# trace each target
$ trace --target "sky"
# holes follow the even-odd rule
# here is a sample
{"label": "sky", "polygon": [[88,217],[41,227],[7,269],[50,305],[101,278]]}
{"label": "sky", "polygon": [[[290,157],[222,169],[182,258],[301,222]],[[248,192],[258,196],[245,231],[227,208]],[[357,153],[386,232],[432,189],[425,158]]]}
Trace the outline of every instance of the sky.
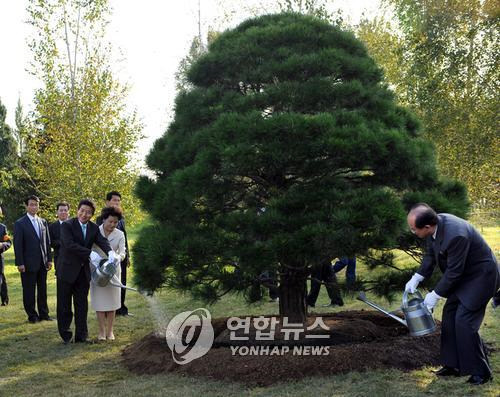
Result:
{"label": "sky", "polygon": [[[162,0],[109,0],[112,10],[107,38],[113,49],[112,62],[115,75],[123,83],[130,87],[127,101],[130,111],[135,109],[144,127],[143,132],[145,137],[138,145],[138,156],[141,163],[151,148],[154,141],[164,133],[173,117],[173,106],[176,93],[175,88],[175,73],[182,58],[187,54],[192,40],[198,33],[198,5],[200,5],[202,35],[210,28],[221,29],[232,27],[249,16],[248,7],[262,7],[273,2],[270,0],[187,0],[173,2]],[[14,118],[17,101],[21,100],[25,114],[33,108],[32,101],[35,89],[39,86],[39,82],[26,71],[32,58],[27,42],[32,30],[25,22],[27,18],[26,8],[28,0],[0,0],[0,36],[2,40],[0,70],[0,98],[7,110],[7,122],[11,127],[15,127]],[[342,9],[342,14],[355,24],[362,14],[372,15],[379,10],[379,0],[336,0],[332,2],[332,9]]]}

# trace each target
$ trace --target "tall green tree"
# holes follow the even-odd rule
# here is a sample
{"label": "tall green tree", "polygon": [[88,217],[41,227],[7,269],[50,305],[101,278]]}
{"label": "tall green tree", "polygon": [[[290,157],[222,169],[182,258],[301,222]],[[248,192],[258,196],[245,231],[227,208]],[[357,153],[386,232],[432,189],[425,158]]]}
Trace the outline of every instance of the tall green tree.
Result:
{"label": "tall green tree", "polygon": [[0,197],[0,205],[7,199],[7,191],[12,182],[11,172],[15,168],[16,156],[16,144],[10,127],[6,122],[7,111],[0,99],[0,186],[1,190]]}
{"label": "tall green tree", "polygon": [[386,4],[392,7],[394,18],[392,23],[382,20],[364,21],[358,29],[359,36],[367,45],[372,55],[385,70],[387,79],[393,87],[400,101],[411,108],[423,120],[425,137],[433,141],[437,149],[439,169],[442,173],[465,183],[475,204],[498,208],[498,171],[500,164],[498,121],[500,68],[498,54],[499,45],[500,9],[498,2],[473,0],[460,1],[446,0],[385,0]]}
{"label": "tall green tree", "polygon": [[22,107],[19,100],[15,112],[15,119],[16,127],[12,129],[5,124],[5,108],[0,103],[0,119],[4,119],[0,124],[3,125],[0,141],[0,202],[3,208],[6,224],[11,227],[16,219],[20,217],[25,210],[23,203],[26,197],[30,194],[37,193],[36,188],[36,184],[32,179],[31,163],[24,150],[27,139],[25,124],[26,120],[22,112]]}
{"label": "tall green tree", "polygon": [[304,321],[306,283],[311,267],[340,256],[368,255],[371,250],[400,247],[405,226],[405,205],[425,198],[439,209],[456,209],[462,214],[467,207],[463,187],[453,182],[444,184],[438,180],[432,146],[419,136],[417,120],[407,110],[395,105],[393,95],[382,82],[382,74],[363,46],[353,35],[317,18],[295,14],[276,14],[249,20],[219,36],[200,59],[191,66],[187,76],[193,88],[177,95],[175,118],[162,138],[157,140],[146,160],[155,177],[141,177],[137,190],[144,207],[158,223],[143,231],[135,247],[136,281],[143,289],[154,290],[166,284],[189,292],[211,301],[230,291],[246,293],[251,301],[261,273],[269,271],[278,273],[280,288],[280,313],[294,321]]}
{"label": "tall green tree", "polygon": [[11,128],[6,122],[7,111],[0,99],[0,169],[5,170],[10,168],[15,160],[16,154],[16,145]]}
{"label": "tall green tree", "polygon": [[34,27],[36,32],[30,46],[33,54],[33,72],[44,84],[36,93],[34,101],[35,107],[34,116],[29,124],[30,134],[28,151],[34,164],[35,179],[44,203],[51,208],[59,200],[65,199],[74,207],[83,196],[101,200],[109,190],[119,190],[128,199],[125,203],[128,214],[137,210],[132,199],[137,170],[137,166],[134,162],[134,154],[137,142],[141,137],[141,126],[135,113],[127,111],[125,104],[127,88],[114,77],[110,64],[110,46],[103,40],[109,14],[108,2],[104,0],[85,1],[79,0],[31,0],[28,7],[29,21]]}

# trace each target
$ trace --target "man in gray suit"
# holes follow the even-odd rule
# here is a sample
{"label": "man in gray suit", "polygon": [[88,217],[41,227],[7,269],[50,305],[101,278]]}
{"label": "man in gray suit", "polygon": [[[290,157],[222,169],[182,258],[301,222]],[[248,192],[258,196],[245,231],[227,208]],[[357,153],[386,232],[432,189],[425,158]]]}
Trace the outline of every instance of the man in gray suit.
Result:
{"label": "man in gray suit", "polygon": [[441,337],[441,359],[443,367],[435,373],[439,376],[450,376],[471,375],[467,382],[476,385],[484,384],[492,379],[492,374],[482,341],[478,333],[488,301],[494,296],[500,285],[500,279],[497,261],[492,251],[480,234],[467,221],[450,214],[438,214],[425,203],[419,203],[412,207],[407,218],[410,230],[419,237],[426,239],[426,252],[420,267],[407,284],[404,290],[414,293],[420,281],[430,276],[437,263],[443,274],[433,291],[427,294],[423,301],[431,311],[441,298],[447,298],[443,311]]}
{"label": "man in gray suit", "polygon": [[[15,262],[21,275],[23,291],[23,304],[30,323],[35,323],[41,320],[51,321],[47,303],[47,272],[52,268],[52,254],[50,248],[50,239],[47,221],[37,216],[40,201],[38,197],[34,196],[30,196],[25,200],[26,210],[26,215],[17,220],[14,225],[14,244]],[[38,313],[35,308],[35,291],[37,290],[36,298],[38,309]]]}

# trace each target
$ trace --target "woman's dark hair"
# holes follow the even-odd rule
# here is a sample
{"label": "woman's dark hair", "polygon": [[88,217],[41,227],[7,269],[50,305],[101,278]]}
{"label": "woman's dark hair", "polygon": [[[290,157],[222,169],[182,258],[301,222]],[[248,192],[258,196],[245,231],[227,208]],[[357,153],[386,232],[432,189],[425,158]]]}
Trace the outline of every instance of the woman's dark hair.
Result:
{"label": "woman's dark hair", "polygon": [[103,221],[109,217],[109,216],[113,216],[118,218],[118,220],[120,220],[124,217],[123,216],[121,209],[113,207],[106,207],[101,210],[101,218]]}

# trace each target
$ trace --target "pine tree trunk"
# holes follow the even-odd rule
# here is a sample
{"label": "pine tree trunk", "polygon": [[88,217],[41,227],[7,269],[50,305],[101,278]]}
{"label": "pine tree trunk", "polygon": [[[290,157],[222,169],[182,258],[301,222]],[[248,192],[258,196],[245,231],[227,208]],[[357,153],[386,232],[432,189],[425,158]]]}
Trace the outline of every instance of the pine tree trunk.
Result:
{"label": "pine tree trunk", "polygon": [[281,321],[281,323],[286,316],[288,319],[288,323],[305,323],[307,315],[306,300],[306,276],[303,272],[293,271],[281,275],[280,280],[280,287],[279,306]]}

